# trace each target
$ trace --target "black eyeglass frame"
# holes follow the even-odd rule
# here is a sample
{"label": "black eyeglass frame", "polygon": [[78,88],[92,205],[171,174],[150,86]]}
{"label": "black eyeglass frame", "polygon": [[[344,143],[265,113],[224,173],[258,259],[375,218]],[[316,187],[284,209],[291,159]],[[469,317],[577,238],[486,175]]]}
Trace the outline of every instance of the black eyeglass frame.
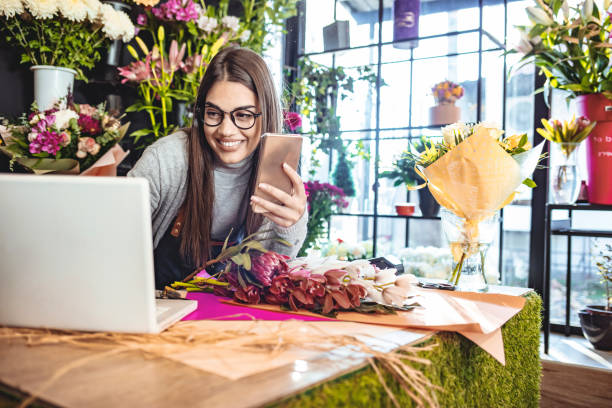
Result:
{"label": "black eyeglass frame", "polygon": [[[203,122],[206,126],[212,127],[216,127],[221,125],[225,118],[226,114],[229,114],[231,120],[234,125],[238,128],[242,130],[246,130],[250,129],[254,126],[256,122],[258,117],[262,116],[262,112],[257,113],[251,112],[246,108],[242,107],[237,108],[229,112],[224,111],[217,106],[208,102],[206,102],[201,109],[201,114]],[[252,125],[248,127],[243,127],[237,124],[234,113],[240,111],[247,111],[253,115],[254,119]],[[219,123],[213,125],[206,123],[205,110],[207,108],[213,108],[223,114]]]}

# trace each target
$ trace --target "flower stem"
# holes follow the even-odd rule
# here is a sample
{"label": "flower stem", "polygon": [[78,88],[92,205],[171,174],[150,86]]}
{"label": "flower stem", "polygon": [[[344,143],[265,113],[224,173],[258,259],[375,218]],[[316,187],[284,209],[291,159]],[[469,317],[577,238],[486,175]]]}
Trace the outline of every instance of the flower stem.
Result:
{"label": "flower stem", "polygon": [[451,282],[455,285],[457,285],[461,275],[462,266],[466,256],[466,252],[463,252],[459,262],[458,262],[453,271],[451,278]]}

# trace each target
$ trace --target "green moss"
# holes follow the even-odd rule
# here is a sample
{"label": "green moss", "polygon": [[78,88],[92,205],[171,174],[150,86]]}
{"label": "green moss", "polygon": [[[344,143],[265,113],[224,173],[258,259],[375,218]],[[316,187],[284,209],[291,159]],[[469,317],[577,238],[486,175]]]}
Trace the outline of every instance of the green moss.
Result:
{"label": "green moss", "polygon": [[[442,387],[444,391],[438,392],[438,400],[441,407],[539,407],[541,368],[539,354],[539,346],[541,319],[541,299],[536,293],[526,295],[527,301],[523,310],[507,322],[502,329],[507,366],[503,366],[487,353],[462,336],[455,333],[445,332],[440,333],[426,343],[437,341],[439,345],[434,351],[420,353],[433,363],[429,366],[418,366],[433,383]],[[372,368],[368,367],[358,371],[321,385],[274,405],[278,407],[293,407],[298,408],[341,406],[368,407],[389,407],[393,406]],[[396,396],[402,407],[410,407],[414,406],[411,400],[391,377],[385,373],[385,380]]]}

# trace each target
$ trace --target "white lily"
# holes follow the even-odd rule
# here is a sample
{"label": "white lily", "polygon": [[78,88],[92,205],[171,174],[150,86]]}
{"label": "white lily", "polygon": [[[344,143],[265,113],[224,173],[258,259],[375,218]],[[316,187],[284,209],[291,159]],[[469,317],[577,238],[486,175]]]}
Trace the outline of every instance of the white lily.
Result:
{"label": "white lily", "polygon": [[593,0],[586,0],[583,4],[582,10],[582,14],[583,18],[587,21],[592,17],[593,9]]}
{"label": "white lily", "polygon": [[539,8],[533,7],[527,7],[526,9],[529,19],[536,24],[543,24],[541,25],[549,26],[553,24],[552,18],[543,10]]}

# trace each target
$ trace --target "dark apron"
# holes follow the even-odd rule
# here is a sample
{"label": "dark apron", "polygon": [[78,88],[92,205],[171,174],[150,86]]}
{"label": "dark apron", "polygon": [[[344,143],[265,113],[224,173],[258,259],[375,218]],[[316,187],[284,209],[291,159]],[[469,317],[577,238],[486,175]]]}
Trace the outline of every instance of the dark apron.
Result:
{"label": "dark apron", "polygon": [[[184,259],[180,253],[180,245],[181,239],[180,235],[181,227],[179,220],[183,217],[179,215],[171,224],[154,250],[155,283],[156,289],[162,290],[165,286],[177,281],[181,281],[198,267],[189,260]],[[234,245],[241,242],[244,237],[245,230],[244,225],[238,230],[233,231],[228,242],[228,246]],[[211,259],[218,256],[223,246],[223,242],[212,241],[211,244]],[[221,263],[215,263],[206,268],[207,272],[212,275],[220,271],[223,266]]]}

